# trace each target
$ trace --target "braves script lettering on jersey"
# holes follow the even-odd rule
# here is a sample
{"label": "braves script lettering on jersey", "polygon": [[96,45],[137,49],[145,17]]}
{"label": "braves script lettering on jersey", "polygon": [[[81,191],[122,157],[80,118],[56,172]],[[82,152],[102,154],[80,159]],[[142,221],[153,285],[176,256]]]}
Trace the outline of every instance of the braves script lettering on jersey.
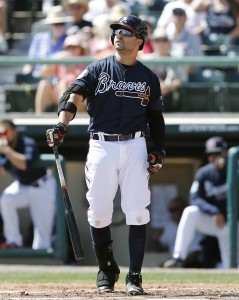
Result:
{"label": "braves script lettering on jersey", "polygon": [[90,116],[90,122],[89,131],[122,134],[127,134],[139,131],[148,132],[147,126],[148,122],[146,113],[147,109],[163,110],[163,102],[160,90],[159,81],[156,75],[148,68],[138,61],[136,65],[127,68],[118,62],[114,55],[105,59],[95,62],[89,65],[86,70],[81,73],[74,83],[80,86],[87,94],[87,109]]}

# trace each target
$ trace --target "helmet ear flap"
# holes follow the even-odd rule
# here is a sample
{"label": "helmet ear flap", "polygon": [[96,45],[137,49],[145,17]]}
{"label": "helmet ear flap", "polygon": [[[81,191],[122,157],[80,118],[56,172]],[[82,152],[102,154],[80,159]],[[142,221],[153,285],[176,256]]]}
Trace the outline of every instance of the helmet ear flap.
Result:
{"label": "helmet ear flap", "polygon": [[114,41],[115,35],[113,32],[111,35],[111,42],[114,46]]}

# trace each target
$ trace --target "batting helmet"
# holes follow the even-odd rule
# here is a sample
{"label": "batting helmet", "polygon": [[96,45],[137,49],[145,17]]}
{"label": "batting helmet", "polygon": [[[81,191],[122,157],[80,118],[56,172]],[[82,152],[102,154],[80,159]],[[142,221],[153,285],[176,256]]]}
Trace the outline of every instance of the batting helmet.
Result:
{"label": "batting helmet", "polygon": [[216,153],[220,153],[224,151],[225,150],[227,150],[228,146],[226,142],[223,137],[219,136],[215,136],[208,139],[205,144],[205,150],[206,154]]}
{"label": "batting helmet", "polygon": [[[114,30],[122,28],[133,32],[137,37],[143,40],[143,43],[140,45],[139,50],[142,50],[148,35],[147,28],[146,24],[139,18],[138,17],[133,15],[128,15],[130,16],[125,16],[121,17],[119,21],[110,25],[110,28]],[[115,35],[113,32],[111,36],[111,41],[114,46],[114,39]]]}

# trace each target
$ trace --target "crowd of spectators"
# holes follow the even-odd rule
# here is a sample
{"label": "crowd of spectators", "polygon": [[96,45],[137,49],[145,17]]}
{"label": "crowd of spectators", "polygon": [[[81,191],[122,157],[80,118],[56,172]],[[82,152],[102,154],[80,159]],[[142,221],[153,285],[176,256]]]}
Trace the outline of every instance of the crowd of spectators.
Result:
{"label": "crowd of spectators", "polygon": [[[137,0],[126,1],[119,0],[41,0],[42,20],[36,22],[40,32],[32,36],[28,51],[28,57],[33,59],[38,58],[52,58],[85,55],[98,59],[114,53],[110,37],[111,33],[109,24],[119,20],[122,15],[137,14],[147,25],[149,34],[143,50],[139,52],[139,57],[145,59],[165,56],[176,57],[183,57],[208,55],[211,48],[218,47],[218,53],[223,52],[233,46],[239,45],[239,3],[235,0],[228,1],[224,0],[173,0],[169,1]],[[54,88],[61,85],[61,80],[56,72],[52,72],[52,68],[38,64],[34,66],[28,64],[23,67],[22,73],[30,78],[34,78],[34,82],[40,82],[35,101],[35,111],[39,113],[47,111],[48,105],[57,104],[56,98],[62,90]],[[165,99],[165,106],[168,111],[174,110],[174,101],[181,84],[188,81],[189,75],[198,70],[192,66],[183,67],[178,66],[174,68],[161,66],[154,68],[159,77]],[[8,45],[5,35],[7,31],[7,1],[0,0],[0,54],[8,54]],[[80,36],[84,51],[73,50],[72,46],[67,50],[64,43],[67,38],[75,35]],[[49,104],[38,100],[45,94],[45,90],[52,95],[47,97]],[[73,46],[79,50],[79,46]],[[85,67],[81,66],[79,71]]]}
{"label": "crowd of spectators", "polygon": [[[65,31],[66,35],[74,34],[78,31],[88,27],[92,28],[92,32],[88,33],[94,35],[95,19],[99,16],[107,16],[110,21],[116,21],[123,14],[136,14],[146,21],[150,28],[149,32],[156,28],[164,27],[169,35],[173,35],[175,32],[176,21],[175,20],[175,9],[185,15],[185,29],[202,40],[203,43],[215,42],[219,40],[223,43],[223,37],[227,43],[238,44],[239,28],[239,3],[235,0],[228,1],[224,0],[166,0],[162,1],[152,0],[133,0],[129,1],[121,0],[41,0],[41,6],[42,18],[47,18],[50,11],[54,6],[62,6],[66,14],[72,17],[72,20],[68,21],[65,27]],[[0,49],[1,53],[7,54],[8,46],[6,38],[6,33],[8,29],[8,4],[15,1],[0,0]],[[14,4],[10,6],[14,9]]]}

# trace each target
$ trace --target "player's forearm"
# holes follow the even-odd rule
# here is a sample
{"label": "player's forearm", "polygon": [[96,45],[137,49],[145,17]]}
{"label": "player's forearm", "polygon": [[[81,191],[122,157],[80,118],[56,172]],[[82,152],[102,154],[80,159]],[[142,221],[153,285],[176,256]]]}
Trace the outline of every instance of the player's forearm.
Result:
{"label": "player's forearm", "polygon": [[149,110],[148,113],[149,119],[149,123],[150,133],[151,139],[153,143],[154,149],[161,152],[164,148],[165,140],[165,125],[163,116],[161,111],[153,110]]}
{"label": "player's forearm", "polygon": [[58,122],[60,122],[67,126],[68,126],[71,120],[72,120],[73,114],[73,113],[66,111],[61,111],[58,118]]}
{"label": "player's forearm", "polygon": [[[75,114],[67,110],[62,110],[59,114],[58,121],[68,126],[70,122],[73,119],[74,115]],[[80,95],[75,94],[71,94],[67,102],[71,102],[72,103],[78,108],[81,106],[84,100],[84,98]]]}
{"label": "player's forearm", "polygon": [[10,148],[6,151],[5,155],[14,167],[18,169],[23,171],[26,170],[27,166],[26,160],[26,156],[24,154],[17,152],[13,149],[9,147]]}

